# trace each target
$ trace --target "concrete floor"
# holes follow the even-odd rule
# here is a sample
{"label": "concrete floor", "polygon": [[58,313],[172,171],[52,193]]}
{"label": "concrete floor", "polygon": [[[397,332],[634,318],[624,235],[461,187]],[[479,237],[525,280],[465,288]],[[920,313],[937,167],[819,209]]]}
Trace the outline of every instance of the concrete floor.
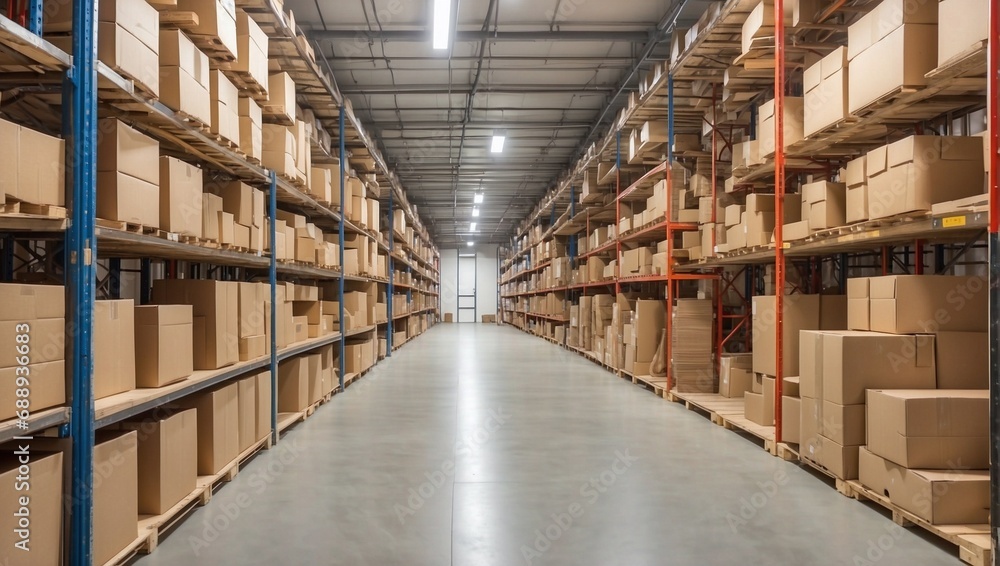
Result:
{"label": "concrete floor", "polygon": [[756,444],[710,423],[707,419],[615,377],[576,355],[505,326],[440,325],[404,348],[284,437],[278,446],[257,456],[241,474],[178,527],[140,566],[245,564],[298,565],[615,565],[919,565],[958,564],[957,550],[921,533],[900,529],[876,509],[846,498],[807,471],[767,454]]}

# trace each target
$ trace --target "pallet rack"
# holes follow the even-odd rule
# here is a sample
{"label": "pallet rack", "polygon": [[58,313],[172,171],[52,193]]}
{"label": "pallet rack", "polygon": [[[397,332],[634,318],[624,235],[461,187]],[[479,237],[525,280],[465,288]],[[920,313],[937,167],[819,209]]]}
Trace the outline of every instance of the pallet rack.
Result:
{"label": "pallet rack", "polygon": [[[75,329],[67,338],[68,379],[72,392],[70,405],[34,412],[26,429],[18,429],[13,420],[0,424],[0,442],[53,430],[72,443],[70,531],[67,552],[71,565],[93,565],[93,467],[94,431],[191,394],[257,370],[270,369],[272,408],[270,436],[236,459],[224,476],[234,475],[241,462],[261,448],[279,442],[281,432],[307,414],[277,414],[277,366],[280,361],[333,343],[344,347],[349,336],[374,335],[379,327],[388,326],[386,356],[401,345],[393,345],[392,322],[423,316],[431,325],[439,319],[439,253],[371,136],[365,130],[337,86],[326,60],[315,60],[301,32],[273,0],[249,0],[238,3],[270,37],[269,57],[296,81],[298,102],[313,109],[328,131],[337,131],[338,148],[334,155],[316,155],[317,159],[336,157],[340,161],[341,203],[350,153],[369,157],[386,191],[370,195],[388,202],[388,238],[351,223],[335,208],[323,204],[286,179],[280,178],[156,100],[96,59],[96,0],[73,2],[72,52],[66,53],[42,37],[43,1],[30,1],[26,28],[0,15],[0,42],[11,55],[3,70],[23,73],[0,76],[0,81],[22,85],[26,82],[64,86],[61,97],[41,96],[38,108],[50,108],[34,122],[63,133],[71,156],[67,165],[67,213],[57,207],[6,206],[0,216],[4,281],[14,278],[16,246],[31,255],[25,265],[60,268],[64,257],[68,328]],[[337,231],[341,245],[347,233],[367,236],[387,258],[388,277],[383,279],[304,264],[278,262],[272,254],[253,254],[204,246],[163,233],[113,228],[96,218],[96,167],[97,120],[99,112],[120,117],[165,145],[212,170],[266,190],[270,249],[275,249],[275,220],[279,204],[305,216],[322,228]],[[186,381],[158,389],[141,389],[93,401],[93,307],[99,292],[119,296],[123,259],[141,259],[141,294],[147,298],[154,262],[164,262],[168,274],[176,274],[178,262],[205,268],[202,272],[226,280],[241,280],[253,274],[268,277],[271,301],[270,355],[210,371],[198,371]],[[368,282],[387,286],[387,320],[300,342],[279,350],[276,343],[276,289],[278,277],[339,282],[340,321],[344,321],[344,282]],[[157,524],[146,525],[136,542],[109,563],[117,564],[145,545],[145,552],[154,549]],[[396,210],[402,210],[421,248],[431,252],[424,258],[391,226]],[[406,314],[394,317],[393,302],[397,264],[406,275]],[[359,376],[345,374],[345,356],[340,356],[338,392]],[[210,496],[215,480],[199,479],[199,489]],[[415,294],[424,298],[419,309],[409,308]],[[98,283],[98,262],[109,274]],[[343,267],[344,246],[340,245],[340,263]],[[31,245],[42,240],[53,247]],[[143,539],[152,530],[152,544]],[[65,120],[58,121],[60,106]]]}
{"label": "pallet rack", "polygon": [[[618,198],[642,187],[648,176],[669,171],[678,156],[672,154],[676,134],[711,132],[711,153],[697,156],[712,158],[712,203],[717,202],[717,165],[726,147],[731,149],[733,128],[753,130],[755,124],[724,124],[715,112],[721,102],[755,114],[755,100],[769,91],[774,92],[776,150],[773,159],[738,176],[735,185],[752,185],[769,179],[774,185],[776,219],[773,245],[674,264],[669,254],[666,274],[649,278],[664,285],[669,306],[673,285],[687,277],[714,277],[717,327],[713,346],[716,357],[750,328],[749,302],[764,266],[773,266],[777,291],[775,427],[743,427],[732,422],[735,411],[718,395],[673,393],[669,365],[667,379],[631,377],[662,396],[709,415],[718,424],[740,428],[761,439],[771,454],[798,461],[796,449],[783,442],[781,417],[784,295],[788,269],[801,270],[806,286],[829,264],[844,286],[848,271],[856,266],[887,274],[898,268],[922,275],[929,260],[936,273],[948,272],[971,249],[988,244],[990,289],[990,332],[991,462],[1000,459],[1000,312],[1000,154],[1000,2],[989,0],[989,40],[927,74],[928,86],[916,89],[905,88],[849,119],[785,148],[783,120],[789,75],[796,69],[787,59],[790,52],[825,48],[809,41],[809,31],[843,32],[847,27],[822,23],[793,28],[785,23],[784,0],[773,0],[773,35],[755,42],[748,54],[741,53],[740,28],[758,0],[728,0],[716,5],[717,10],[693,41],[652,76],[645,91],[634,96],[602,140],[594,144],[543,199],[517,232],[502,263],[501,295],[509,300],[559,289],[503,291],[504,287],[546,267],[529,265],[530,246],[520,246],[521,240],[548,217],[540,242],[590,229],[589,218],[616,223],[620,215],[603,204],[577,209],[576,189],[597,163],[615,162],[612,172],[621,180],[620,135],[645,120],[667,119],[668,127],[666,161],[646,170],[645,176],[623,193],[619,181],[614,184]],[[786,241],[782,229],[782,198],[789,175],[827,170],[827,162],[848,157],[886,133],[883,124],[907,127],[957,111],[962,113],[985,105],[987,110],[988,194],[978,206],[946,208],[923,215],[863,223],[818,233],[804,240]],[[974,564],[988,564],[997,546],[1000,523],[1000,468],[991,466],[991,525],[957,529],[924,528],[958,545],[962,559]],[[750,63],[758,72],[734,82],[727,100],[720,100],[719,89],[730,66]],[[565,289],[603,288],[618,291],[628,282],[619,274],[601,282],[566,285]],[[746,304],[742,309],[724,310],[720,296],[726,289],[735,290]],[[619,251],[627,233],[581,256]],[[857,487],[841,492],[891,507],[887,502],[864,492]],[[711,95],[696,95],[691,89],[693,81],[710,84]],[[666,241],[672,242],[672,232],[691,228],[666,222]],[[670,348],[672,333],[667,315],[665,348]],[[568,347],[591,359],[595,357],[583,348]],[[746,281],[744,289],[735,289],[740,278]],[[891,508],[894,517],[907,515]],[[710,106],[711,118],[703,116]],[[713,224],[717,207],[712,207]]]}

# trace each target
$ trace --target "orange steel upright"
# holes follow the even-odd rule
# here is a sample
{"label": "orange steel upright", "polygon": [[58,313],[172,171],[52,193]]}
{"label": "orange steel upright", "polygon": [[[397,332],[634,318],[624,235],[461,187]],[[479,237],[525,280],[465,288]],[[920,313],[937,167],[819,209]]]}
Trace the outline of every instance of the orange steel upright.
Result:
{"label": "orange steel upright", "polygon": [[1000,43],[1000,7],[997,0],[988,0],[989,14],[987,54],[987,90],[989,151],[989,253],[990,301],[989,307],[990,337],[990,448],[992,464],[990,468],[990,528],[993,563],[997,564],[998,536],[1000,525],[1000,448],[997,443],[1000,438],[1000,176],[1000,111]]}
{"label": "orange steel upright", "polygon": [[784,345],[783,345],[785,266],[785,260],[783,234],[783,198],[785,191],[784,118],[785,84],[785,47],[784,0],[775,0],[774,5],[775,37],[775,100],[775,145],[775,259],[776,289],[775,307],[776,313],[775,330],[776,334],[775,401],[775,442],[782,442],[782,410]]}

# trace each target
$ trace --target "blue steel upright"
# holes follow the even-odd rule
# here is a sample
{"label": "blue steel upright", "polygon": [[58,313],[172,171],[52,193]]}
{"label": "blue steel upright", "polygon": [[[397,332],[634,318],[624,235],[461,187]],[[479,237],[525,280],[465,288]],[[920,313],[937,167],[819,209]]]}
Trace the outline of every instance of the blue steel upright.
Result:
{"label": "blue steel upright", "polygon": [[66,236],[67,329],[71,330],[67,340],[70,350],[67,354],[72,362],[72,396],[70,430],[73,442],[70,534],[71,538],[70,561],[71,566],[92,566],[93,548],[93,456],[94,442],[93,351],[93,314],[96,274],[95,264],[97,250],[95,234],[97,117],[96,0],[78,0],[73,3],[73,33],[72,44],[73,66],[67,78],[65,95],[71,114],[70,129],[67,133],[72,180],[72,220]]}
{"label": "blue steel upright", "polygon": [[277,444],[279,438],[278,425],[278,400],[277,387],[278,371],[277,332],[276,283],[276,196],[277,184],[275,171],[270,171],[269,208],[268,216],[269,220],[269,237],[270,246],[269,279],[271,300],[270,305],[270,339],[271,405],[270,409],[271,415],[272,443]]}
{"label": "blue steel upright", "polygon": [[393,303],[394,283],[394,262],[393,258],[394,242],[394,223],[393,219],[394,213],[394,192],[390,186],[389,195],[388,218],[388,226],[389,240],[388,245],[389,249],[388,266],[388,291],[387,302],[388,320],[386,336],[387,347],[386,348],[386,356],[391,357],[393,348],[394,318],[394,307]]}
{"label": "blue steel upright", "polygon": [[42,0],[30,0],[29,2],[27,20],[27,29],[31,32],[37,35],[42,35],[43,21],[43,4]]}
{"label": "blue steel upright", "polygon": [[341,334],[339,364],[339,384],[340,392],[344,391],[346,344],[347,335],[345,325],[344,306],[345,280],[346,274],[344,270],[345,219],[344,211],[346,210],[345,195],[346,169],[345,126],[345,120],[346,104],[340,108],[339,117],[339,148],[340,170],[340,190],[341,218],[338,229],[340,247],[339,254],[339,262],[341,266],[341,276],[339,280],[338,314]]}

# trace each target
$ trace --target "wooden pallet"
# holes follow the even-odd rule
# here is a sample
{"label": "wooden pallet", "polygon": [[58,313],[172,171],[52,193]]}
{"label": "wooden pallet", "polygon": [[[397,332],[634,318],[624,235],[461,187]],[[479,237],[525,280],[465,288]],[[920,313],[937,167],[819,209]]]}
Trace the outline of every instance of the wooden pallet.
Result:
{"label": "wooden pallet", "polygon": [[163,29],[179,29],[188,32],[198,27],[200,22],[198,14],[191,11],[187,11],[165,10],[160,12],[159,17],[160,27]]}
{"label": "wooden pallet", "polygon": [[44,205],[33,204],[21,201],[8,201],[0,206],[0,214],[7,216],[15,215],[27,217],[58,219],[63,219],[67,218],[67,208],[53,205]]}
{"label": "wooden pallet", "polygon": [[848,496],[860,501],[871,501],[890,512],[893,522],[906,528],[919,527],[936,536],[958,547],[960,560],[975,566],[988,566],[992,564],[991,555],[990,525],[934,525],[910,512],[890,502],[888,498],[864,486],[857,480],[846,481],[845,489],[849,491]]}
{"label": "wooden pallet", "polygon": [[196,508],[207,504],[211,501],[213,493],[225,483],[232,481],[246,463],[262,450],[271,448],[271,435],[268,433],[267,437],[258,441],[214,475],[198,477],[195,489],[165,513],[158,515],[143,515],[138,518],[137,538],[108,562],[104,566],[115,566],[129,564],[138,554],[149,554],[156,550],[160,539],[168,534],[181,522],[187,518]]}
{"label": "wooden pallet", "polygon": [[800,455],[800,463],[826,477],[832,484],[838,492],[846,497],[856,499],[855,492],[849,485],[849,481],[838,477],[837,475],[816,462]]}
{"label": "wooden pallet", "polygon": [[192,42],[213,61],[219,63],[231,63],[236,61],[236,56],[229,51],[229,50],[217,36],[203,35],[188,33],[187,35]]}
{"label": "wooden pallet", "polygon": [[154,227],[149,227],[139,224],[121,221],[117,221],[101,219],[97,219],[96,222],[99,227],[115,230],[139,234],[154,235],[158,232],[158,229]]}
{"label": "wooden pallet", "polygon": [[737,398],[728,398],[712,393],[680,393],[672,390],[667,397],[671,401],[682,403],[690,410],[705,414],[712,422],[729,430],[741,431],[760,441],[767,452],[778,457],[778,446],[775,440],[775,427],[759,425],[745,418],[744,413],[744,400]]}
{"label": "wooden pallet", "polygon": [[667,381],[667,377],[655,377],[647,375],[633,375],[632,380],[633,384],[641,385],[652,392],[659,397],[663,397],[666,391]]}

